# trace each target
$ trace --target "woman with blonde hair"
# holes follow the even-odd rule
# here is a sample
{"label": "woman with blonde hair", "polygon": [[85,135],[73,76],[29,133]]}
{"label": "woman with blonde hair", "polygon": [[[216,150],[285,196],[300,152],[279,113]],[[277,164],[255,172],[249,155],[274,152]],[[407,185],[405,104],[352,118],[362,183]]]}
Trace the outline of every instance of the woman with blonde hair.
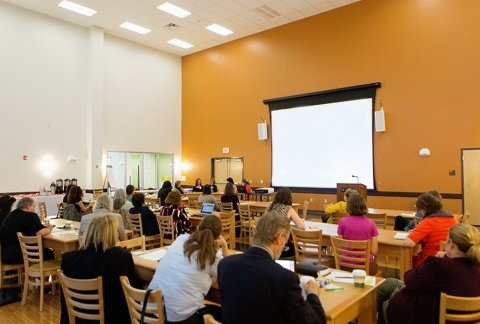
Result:
{"label": "woman with blonde hair", "polygon": [[[91,279],[99,276],[103,277],[104,306],[106,323],[130,323],[130,317],[120,282],[119,277],[125,275],[135,287],[141,288],[136,275],[132,255],[125,249],[115,246],[118,240],[117,221],[115,217],[109,214],[97,216],[92,219],[88,227],[78,250],[65,253],[62,257],[61,269],[66,276],[78,279]],[[61,323],[69,323],[68,314],[62,293],[61,308]]]}
{"label": "woman with blonde hair", "polygon": [[216,307],[207,306],[203,304],[204,298],[211,286],[213,279],[217,277],[217,267],[220,259],[229,254],[227,242],[221,235],[222,224],[218,216],[210,215],[204,217],[195,233],[181,235],[175,240],[158,266],[148,289],[161,288],[164,298],[167,322],[198,323],[203,323],[203,313],[210,313],[218,320],[220,320],[220,310]]}
{"label": "woman with blonde hair", "polygon": [[438,323],[439,315],[440,293],[443,292],[453,296],[469,297],[480,296],[480,234],[477,229],[468,224],[460,224],[450,227],[445,251],[438,252],[436,256],[430,256],[418,268],[405,272],[405,283],[389,277],[379,288],[377,294],[377,305],[380,312],[378,319],[381,324],[387,317],[390,324],[400,323]]}

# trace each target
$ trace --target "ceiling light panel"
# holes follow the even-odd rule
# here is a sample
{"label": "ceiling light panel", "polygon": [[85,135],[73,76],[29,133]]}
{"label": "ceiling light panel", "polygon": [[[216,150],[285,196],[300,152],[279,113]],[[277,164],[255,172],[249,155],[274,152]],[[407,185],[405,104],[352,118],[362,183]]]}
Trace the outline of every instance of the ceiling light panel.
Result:
{"label": "ceiling light panel", "polygon": [[233,33],[234,32],[220,25],[216,24],[212,24],[206,27],[205,28],[211,31],[220,35],[225,36],[229,35]]}
{"label": "ceiling light panel", "polygon": [[193,45],[187,42],[177,39],[172,39],[168,41],[168,43],[182,48],[187,49],[193,47]]}
{"label": "ceiling light panel", "polygon": [[168,2],[166,2],[156,8],[160,10],[161,10],[177,17],[182,18],[186,17],[192,14],[188,11],[182,8],[176,6]]}
{"label": "ceiling light panel", "polygon": [[98,12],[90,8],[89,8],[66,0],[59,3],[58,6],[65,9],[81,14],[87,16],[91,16],[97,13]]}
{"label": "ceiling light panel", "polygon": [[151,30],[147,28],[137,25],[133,23],[127,22],[125,22],[120,25],[120,27],[143,35],[148,33],[152,31]]}

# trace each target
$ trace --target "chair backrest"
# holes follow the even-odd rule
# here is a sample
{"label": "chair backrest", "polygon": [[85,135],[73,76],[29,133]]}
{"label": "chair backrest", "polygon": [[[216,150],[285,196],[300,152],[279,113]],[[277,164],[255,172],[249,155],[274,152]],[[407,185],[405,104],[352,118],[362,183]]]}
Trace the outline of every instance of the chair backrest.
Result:
{"label": "chair backrest", "polygon": [[102,276],[91,279],[75,279],[68,277],[60,270],[57,271],[67,308],[69,320],[70,323],[75,323],[75,318],[90,320],[95,320],[104,323],[104,306]]}
{"label": "chair backrest", "polygon": [[445,251],[446,247],[446,243],[448,242],[445,241],[439,241],[439,251]]}
{"label": "chair backrest", "polygon": [[470,224],[470,213],[468,212],[466,212],[457,219],[458,223]]}
{"label": "chair backrest", "polygon": [[39,209],[39,213],[38,215],[41,221],[43,221],[47,216],[46,203],[43,201],[41,201],[37,203],[37,205]]}
{"label": "chair backrest", "polygon": [[134,236],[143,236],[143,229],[141,219],[141,214],[136,214],[128,213],[128,218],[130,229],[134,232]]}
{"label": "chair backrest", "polygon": [[[131,286],[127,276],[121,276],[120,279],[129,311],[132,324],[136,324],[140,323],[141,315],[146,291],[144,290],[137,289]],[[162,293],[160,289],[156,289],[151,291],[148,299],[149,303],[147,305],[144,319],[144,323],[165,323],[164,307],[162,297]]]}
{"label": "chair backrest", "polygon": [[460,297],[449,295],[445,293],[441,293],[440,298],[439,323],[442,324],[446,323],[446,321],[459,322],[473,322],[477,323],[480,319],[480,297]]}
{"label": "chair backrest", "polygon": [[58,202],[56,203],[57,205],[57,218],[64,218],[64,203],[62,202]]}
{"label": "chair backrest", "polygon": [[129,251],[141,250],[145,250],[145,236],[141,236],[131,239],[117,242],[117,246],[123,247],[127,249]]}
{"label": "chair backrest", "polygon": [[175,228],[172,216],[164,216],[156,215],[157,221],[159,228],[160,238],[161,242],[161,246],[168,245],[172,244],[175,239]]}
{"label": "chair backrest", "polygon": [[[1,244],[0,247],[0,288],[17,287],[21,285],[22,278],[22,274],[24,266],[23,264],[3,264],[1,258]],[[16,282],[13,281],[16,279]]]}
{"label": "chair backrest", "polygon": [[321,264],[322,254],[322,231],[317,229],[318,230],[302,230],[292,227],[292,236],[294,244],[296,261],[299,262],[307,258],[311,259],[316,258],[318,264]]}
{"label": "chair backrest", "polygon": [[130,230],[129,212],[125,209],[121,208],[119,211],[119,213],[122,217],[122,222],[123,220],[124,227],[126,230]]}
{"label": "chair backrest", "polygon": [[21,232],[17,232],[17,236],[19,240],[20,245],[24,262],[25,272],[29,273],[30,267],[36,264],[39,264],[39,273],[43,272],[43,251],[42,238],[40,235],[32,236],[24,236]]}
{"label": "chair backrest", "polygon": [[190,208],[197,209],[198,207],[198,203],[196,199],[195,201],[195,198],[190,196],[189,198],[188,196],[188,207]]}
{"label": "chair backrest", "polygon": [[220,202],[218,203],[220,208],[221,212],[229,212],[234,210],[233,207],[233,203],[231,202]]}
{"label": "chair backrest", "polygon": [[229,248],[231,249],[235,249],[236,240],[235,235],[235,214],[234,210],[229,212],[220,212],[220,217],[222,224],[222,234],[229,244]]}
{"label": "chair backrest", "polygon": [[386,228],[386,224],[387,218],[386,213],[367,213],[366,217],[367,216],[370,219],[374,221],[377,227],[377,228],[384,229]]}
{"label": "chair backrest", "polygon": [[214,317],[210,314],[207,314],[203,315],[204,324],[221,324],[221,322],[216,321]]}
{"label": "chair backrest", "polygon": [[328,222],[329,223],[338,224],[341,218],[342,218],[348,215],[346,212],[336,212],[331,214],[329,219]]}
{"label": "chair backrest", "polygon": [[308,201],[304,201],[303,206],[301,219],[305,221],[307,216],[309,206],[309,202]]}
{"label": "chair backrest", "polygon": [[371,241],[367,240],[357,241],[341,239],[337,237],[331,236],[331,240],[332,246],[334,253],[335,265],[337,269],[341,269],[345,268],[352,269],[364,269],[367,273],[369,272],[370,256],[370,247]]}

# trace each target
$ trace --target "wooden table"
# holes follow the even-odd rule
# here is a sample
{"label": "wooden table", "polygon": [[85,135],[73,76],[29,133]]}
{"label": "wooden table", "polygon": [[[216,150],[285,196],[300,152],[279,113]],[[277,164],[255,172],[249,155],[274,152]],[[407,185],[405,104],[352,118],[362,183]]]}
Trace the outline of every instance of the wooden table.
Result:
{"label": "wooden table", "polygon": [[337,291],[327,291],[321,287],[320,300],[326,314],[328,324],[342,324],[347,323],[353,319],[358,318],[357,324],[365,324],[376,323],[377,310],[376,303],[376,288],[385,280],[382,278],[376,278],[376,282],[375,286],[366,286],[363,288],[356,288],[353,284],[347,283],[333,283],[334,285],[343,287],[345,290]]}
{"label": "wooden table", "polygon": [[[384,256],[397,257],[399,261],[398,265],[400,274],[400,279],[403,280],[405,272],[413,268],[414,247],[407,247],[403,245],[403,240],[398,240],[393,237],[397,231],[385,229],[379,229],[378,244],[378,254]],[[323,241],[322,244],[326,246],[331,246],[330,236],[336,236],[338,224],[330,224],[310,221],[306,221],[305,224],[308,228],[317,228],[322,230]]]}
{"label": "wooden table", "polygon": [[[358,317],[358,324],[365,324],[376,323],[376,289],[385,279],[377,277],[375,286],[367,286],[363,288],[355,288],[353,284],[341,283],[334,283],[335,285],[344,287],[343,291],[326,291],[322,288],[321,290],[320,299],[326,313],[327,319],[327,323],[345,323]],[[139,278],[147,282],[150,282],[158,265],[157,261],[148,260],[141,257],[141,255],[133,255],[136,271]],[[212,281],[212,287],[205,299],[218,303],[221,303],[217,280]],[[230,251],[234,253],[242,253],[238,251]]]}
{"label": "wooden table", "polygon": [[[55,258],[60,260],[62,253],[69,251],[77,250],[79,246],[78,234],[78,230],[80,226],[80,222],[76,222],[72,221],[70,229],[61,230],[59,231],[55,230],[51,233],[43,237],[43,243],[44,247],[50,248],[54,250]],[[49,221],[56,226],[62,226],[66,223],[64,219],[53,219]],[[72,233],[72,231],[76,231],[76,233]]]}

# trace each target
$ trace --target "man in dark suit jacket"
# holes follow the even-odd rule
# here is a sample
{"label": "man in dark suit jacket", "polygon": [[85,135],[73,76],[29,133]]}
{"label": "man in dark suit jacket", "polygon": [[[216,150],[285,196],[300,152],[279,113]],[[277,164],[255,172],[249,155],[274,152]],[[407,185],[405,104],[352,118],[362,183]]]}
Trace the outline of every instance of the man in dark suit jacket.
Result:
{"label": "man in dark suit jacket", "polygon": [[320,288],[313,280],[307,283],[305,290],[307,294],[307,301],[302,296],[298,276],[294,273],[282,267],[274,261],[279,257],[290,234],[290,224],[286,218],[273,212],[266,212],[258,222],[252,246],[245,253],[227,257],[221,260],[218,267],[218,280],[221,294],[222,314],[222,323],[228,324],[243,323],[275,324],[284,323],[325,323],[325,314],[319,299]]}

